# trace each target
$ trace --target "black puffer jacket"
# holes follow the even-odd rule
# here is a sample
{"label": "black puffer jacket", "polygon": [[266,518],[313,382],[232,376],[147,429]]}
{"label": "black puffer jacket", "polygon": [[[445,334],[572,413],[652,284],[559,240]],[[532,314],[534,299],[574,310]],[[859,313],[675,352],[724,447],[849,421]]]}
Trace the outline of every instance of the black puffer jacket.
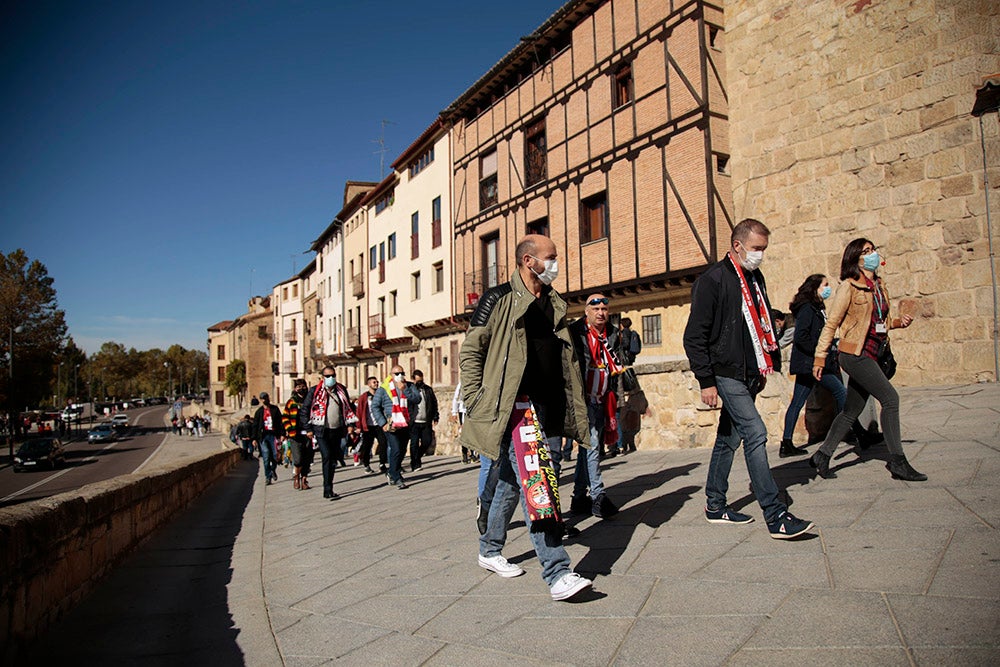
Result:
{"label": "black puffer jacket", "polygon": [[[793,375],[811,375],[812,371],[816,347],[821,333],[826,322],[825,309],[820,305],[812,303],[806,303],[800,305],[792,311],[795,319],[795,326],[793,342],[789,366],[789,373]],[[827,362],[823,372],[840,372],[836,354],[827,355]]]}

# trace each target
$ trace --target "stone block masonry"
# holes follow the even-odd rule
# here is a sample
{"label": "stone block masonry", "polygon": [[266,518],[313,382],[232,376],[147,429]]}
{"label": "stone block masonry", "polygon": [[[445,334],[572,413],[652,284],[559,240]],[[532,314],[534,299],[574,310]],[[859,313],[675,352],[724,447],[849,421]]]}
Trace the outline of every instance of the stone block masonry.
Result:
{"label": "stone block masonry", "polygon": [[3,575],[0,585],[0,661],[8,665],[21,647],[40,634],[79,600],[130,551],[229,470],[239,459],[239,450],[227,449],[179,466],[124,476],[23,505],[0,509],[0,565]]}
{"label": "stone block masonry", "polygon": [[[1000,72],[1000,4],[982,0],[933,1],[875,0],[731,0],[725,3],[732,181],[736,219],[759,217],[773,230],[765,267],[772,303],[783,310],[806,275],[820,271],[836,282],[843,248],[852,238],[869,237],[887,259],[882,271],[897,309],[901,298],[915,300],[919,318],[909,330],[894,332],[893,347],[901,366],[896,380],[902,385],[936,385],[993,380],[992,322],[995,309],[990,280],[980,124],[970,113],[983,78]],[[994,113],[984,120],[987,169],[994,221],[1000,216],[1000,124]],[[1000,242],[994,222],[994,247]]]}

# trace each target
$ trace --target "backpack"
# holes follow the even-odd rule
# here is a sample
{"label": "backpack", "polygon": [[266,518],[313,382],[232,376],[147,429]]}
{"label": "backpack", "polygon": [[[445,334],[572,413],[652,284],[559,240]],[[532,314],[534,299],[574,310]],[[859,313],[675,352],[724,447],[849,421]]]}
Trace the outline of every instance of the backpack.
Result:
{"label": "backpack", "polygon": [[641,340],[638,334],[634,331],[629,330],[629,335],[630,339],[628,343],[628,347],[629,353],[633,359],[641,352],[642,344]]}

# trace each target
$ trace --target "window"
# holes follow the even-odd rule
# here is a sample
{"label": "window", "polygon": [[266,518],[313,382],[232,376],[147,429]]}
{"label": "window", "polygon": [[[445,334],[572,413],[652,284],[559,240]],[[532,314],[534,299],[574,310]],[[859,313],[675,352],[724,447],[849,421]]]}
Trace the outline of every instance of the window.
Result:
{"label": "window", "polygon": [[543,118],[528,126],[525,131],[525,186],[529,187],[545,180],[547,172],[547,158],[545,128],[545,119]]}
{"label": "window", "polygon": [[526,233],[531,234],[538,234],[548,236],[549,234],[549,222],[546,216],[535,221],[527,223],[526,228]]}
{"label": "window", "polygon": [[716,161],[716,167],[717,173],[722,174],[729,174],[728,169],[729,155],[717,154],[715,155]]}
{"label": "window", "polygon": [[375,212],[376,216],[394,203],[394,191],[390,190],[390,191],[375,201]]}
{"label": "window", "polygon": [[499,234],[495,234],[491,236],[483,238],[483,265],[485,270],[485,274],[483,278],[483,291],[499,284],[499,269],[498,265],[499,251]]}
{"label": "window", "polygon": [[444,275],[443,262],[438,262],[432,265],[433,274],[432,293],[441,293],[444,289]]}
{"label": "window", "polygon": [[396,233],[391,233],[388,238],[387,258],[390,260],[396,258]]}
{"label": "window", "polygon": [[369,269],[370,271],[375,269],[377,264],[377,249],[374,245],[370,247],[369,256]]}
{"label": "window", "polygon": [[287,301],[288,299],[288,290],[287,286],[282,288],[282,301]]}
{"label": "window", "polygon": [[379,245],[379,249],[378,278],[379,283],[383,283],[385,280],[385,255],[386,257],[385,248],[385,242],[381,242]]}
{"label": "window", "polygon": [[411,274],[411,300],[415,301],[420,299],[420,271]]}
{"label": "window", "polygon": [[642,341],[644,345],[660,345],[662,341],[661,336],[661,315],[642,316]]}
{"label": "window", "polygon": [[582,200],[581,205],[581,244],[607,237],[608,233],[607,193],[603,192]]}
{"label": "window", "polygon": [[222,366],[217,368],[217,382],[225,382],[226,376],[226,368]]}
{"label": "window", "polygon": [[630,63],[624,63],[615,70],[613,77],[613,108],[616,109],[633,101],[633,83]]}
{"label": "window", "polygon": [[298,285],[297,283],[292,285],[292,298],[297,298],[298,296]]}
{"label": "window", "polygon": [[426,151],[414,160],[409,166],[409,177],[412,178],[426,167],[434,161],[434,150],[433,146]]}
{"label": "window", "polygon": [[432,248],[438,248],[442,243],[442,232],[441,209],[441,200],[440,196],[432,199]]}
{"label": "window", "polygon": [[221,360],[225,360],[225,347],[224,345],[220,345],[217,349],[217,359],[221,361]]}
{"label": "window", "polygon": [[398,295],[396,290],[392,290],[389,294],[389,304],[388,316],[392,317],[397,315],[397,305]]}
{"label": "window", "polygon": [[217,390],[215,393],[215,405],[220,406],[220,407],[224,406],[224,390]]}
{"label": "window", "polygon": [[411,216],[411,259],[415,259],[419,257],[419,212],[414,212]]}
{"label": "window", "polygon": [[498,200],[497,175],[497,152],[494,150],[480,158],[480,208],[484,209],[497,204]]}

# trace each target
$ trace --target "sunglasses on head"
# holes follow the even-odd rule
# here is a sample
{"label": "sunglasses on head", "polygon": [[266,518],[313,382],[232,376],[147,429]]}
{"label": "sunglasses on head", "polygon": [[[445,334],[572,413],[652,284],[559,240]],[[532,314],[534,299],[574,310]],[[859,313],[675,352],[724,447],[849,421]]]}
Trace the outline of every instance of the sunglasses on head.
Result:
{"label": "sunglasses on head", "polygon": [[609,300],[606,296],[601,298],[595,298],[590,300],[587,305],[591,306],[595,306],[600,304],[607,305],[609,304]]}

